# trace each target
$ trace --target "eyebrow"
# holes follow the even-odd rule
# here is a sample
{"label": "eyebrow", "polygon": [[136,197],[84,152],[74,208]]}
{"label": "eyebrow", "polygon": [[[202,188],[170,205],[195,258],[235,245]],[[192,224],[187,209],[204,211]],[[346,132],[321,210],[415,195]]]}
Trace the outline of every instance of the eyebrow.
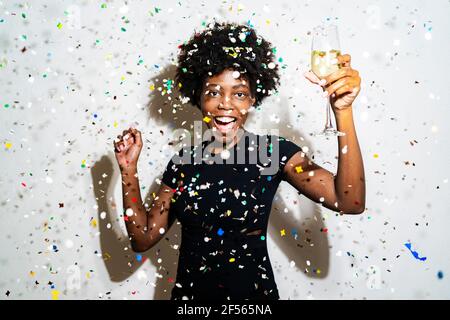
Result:
{"label": "eyebrow", "polygon": [[[241,83],[236,85],[235,85],[231,88],[235,89],[241,87],[249,88],[248,87],[248,86]],[[209,87],[211,86],[215,87],[217,86],[222,87],[221,85],[212,83],[210,83],[205,87]]]}

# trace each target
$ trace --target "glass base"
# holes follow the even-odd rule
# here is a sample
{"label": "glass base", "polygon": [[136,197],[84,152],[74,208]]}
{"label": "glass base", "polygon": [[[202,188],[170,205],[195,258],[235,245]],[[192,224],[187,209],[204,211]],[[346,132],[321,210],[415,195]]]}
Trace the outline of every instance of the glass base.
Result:
{"label": "glass base", "polygon": [[323,130],[323,131],[315,133],[314,136],[330,137],[339,136],[345,136],[345,133],[337,130],[332,127],[328,127]]}

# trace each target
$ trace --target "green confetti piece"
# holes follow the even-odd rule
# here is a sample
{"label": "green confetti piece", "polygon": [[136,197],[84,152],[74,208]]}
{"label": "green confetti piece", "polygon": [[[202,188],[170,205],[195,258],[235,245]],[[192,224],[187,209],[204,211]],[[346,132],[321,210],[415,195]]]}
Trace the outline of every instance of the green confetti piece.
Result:
{"label": "green confetti piece", "polygon": [[21,14],[22,18],[26,19],[24,18],[26,18],[26,14],[24,13]]}
{"label": "green confetti piece", "polygon": [[107,7],[106,3],[102,3],[104,4],[101,4],[101,8],[103,9],[107,8]]}
{"label": "green confetti piece", "polygon": [[57,28],[60,29],[61,29],[63,25],[62,24],[60,21],[57,25]]}
{"label": "green confetti piece", "polygon": [[121,31],[124,32],[126,32],[126,29],[123,27],[121,27]]}
{"label": "green confetti piece", "polygon": [[11,106],[9,104],[5,104],[4,106],[5,108],[9,108]]}

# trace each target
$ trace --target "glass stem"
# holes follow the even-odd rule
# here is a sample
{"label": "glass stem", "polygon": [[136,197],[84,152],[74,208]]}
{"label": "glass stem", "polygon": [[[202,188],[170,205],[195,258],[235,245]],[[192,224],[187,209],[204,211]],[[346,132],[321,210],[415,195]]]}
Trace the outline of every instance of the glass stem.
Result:
{"label": "glass stem", "polygon": [[330,101],[328,96],[326,99],[326,105],[327,103],[326,109],[327,107],[326,118],[326,124],[325,129],[328,129],[333,128],[331,118],[331,106]]}

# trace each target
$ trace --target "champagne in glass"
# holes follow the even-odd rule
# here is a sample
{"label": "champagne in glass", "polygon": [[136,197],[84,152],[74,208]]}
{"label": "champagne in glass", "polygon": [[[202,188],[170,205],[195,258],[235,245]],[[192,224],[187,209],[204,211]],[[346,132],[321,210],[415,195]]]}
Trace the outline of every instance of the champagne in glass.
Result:
{"label": "champagne in glass", "polygon": [[[339,70],[340,66],[337,61],[337,57],[341,54],[340,48],[337,27],[336,25],[330,25],[328,26],[319,26],[313,29],[313,33],[311,59],[311,69],[316,76],[322,79],[336,71]],[[346,134],[336,130],[333,126],[331,120],[331,106],[329,98],[327,96],[327,115],[325,127],[321,132],[314,134],[317,136],[341,136]]]}

